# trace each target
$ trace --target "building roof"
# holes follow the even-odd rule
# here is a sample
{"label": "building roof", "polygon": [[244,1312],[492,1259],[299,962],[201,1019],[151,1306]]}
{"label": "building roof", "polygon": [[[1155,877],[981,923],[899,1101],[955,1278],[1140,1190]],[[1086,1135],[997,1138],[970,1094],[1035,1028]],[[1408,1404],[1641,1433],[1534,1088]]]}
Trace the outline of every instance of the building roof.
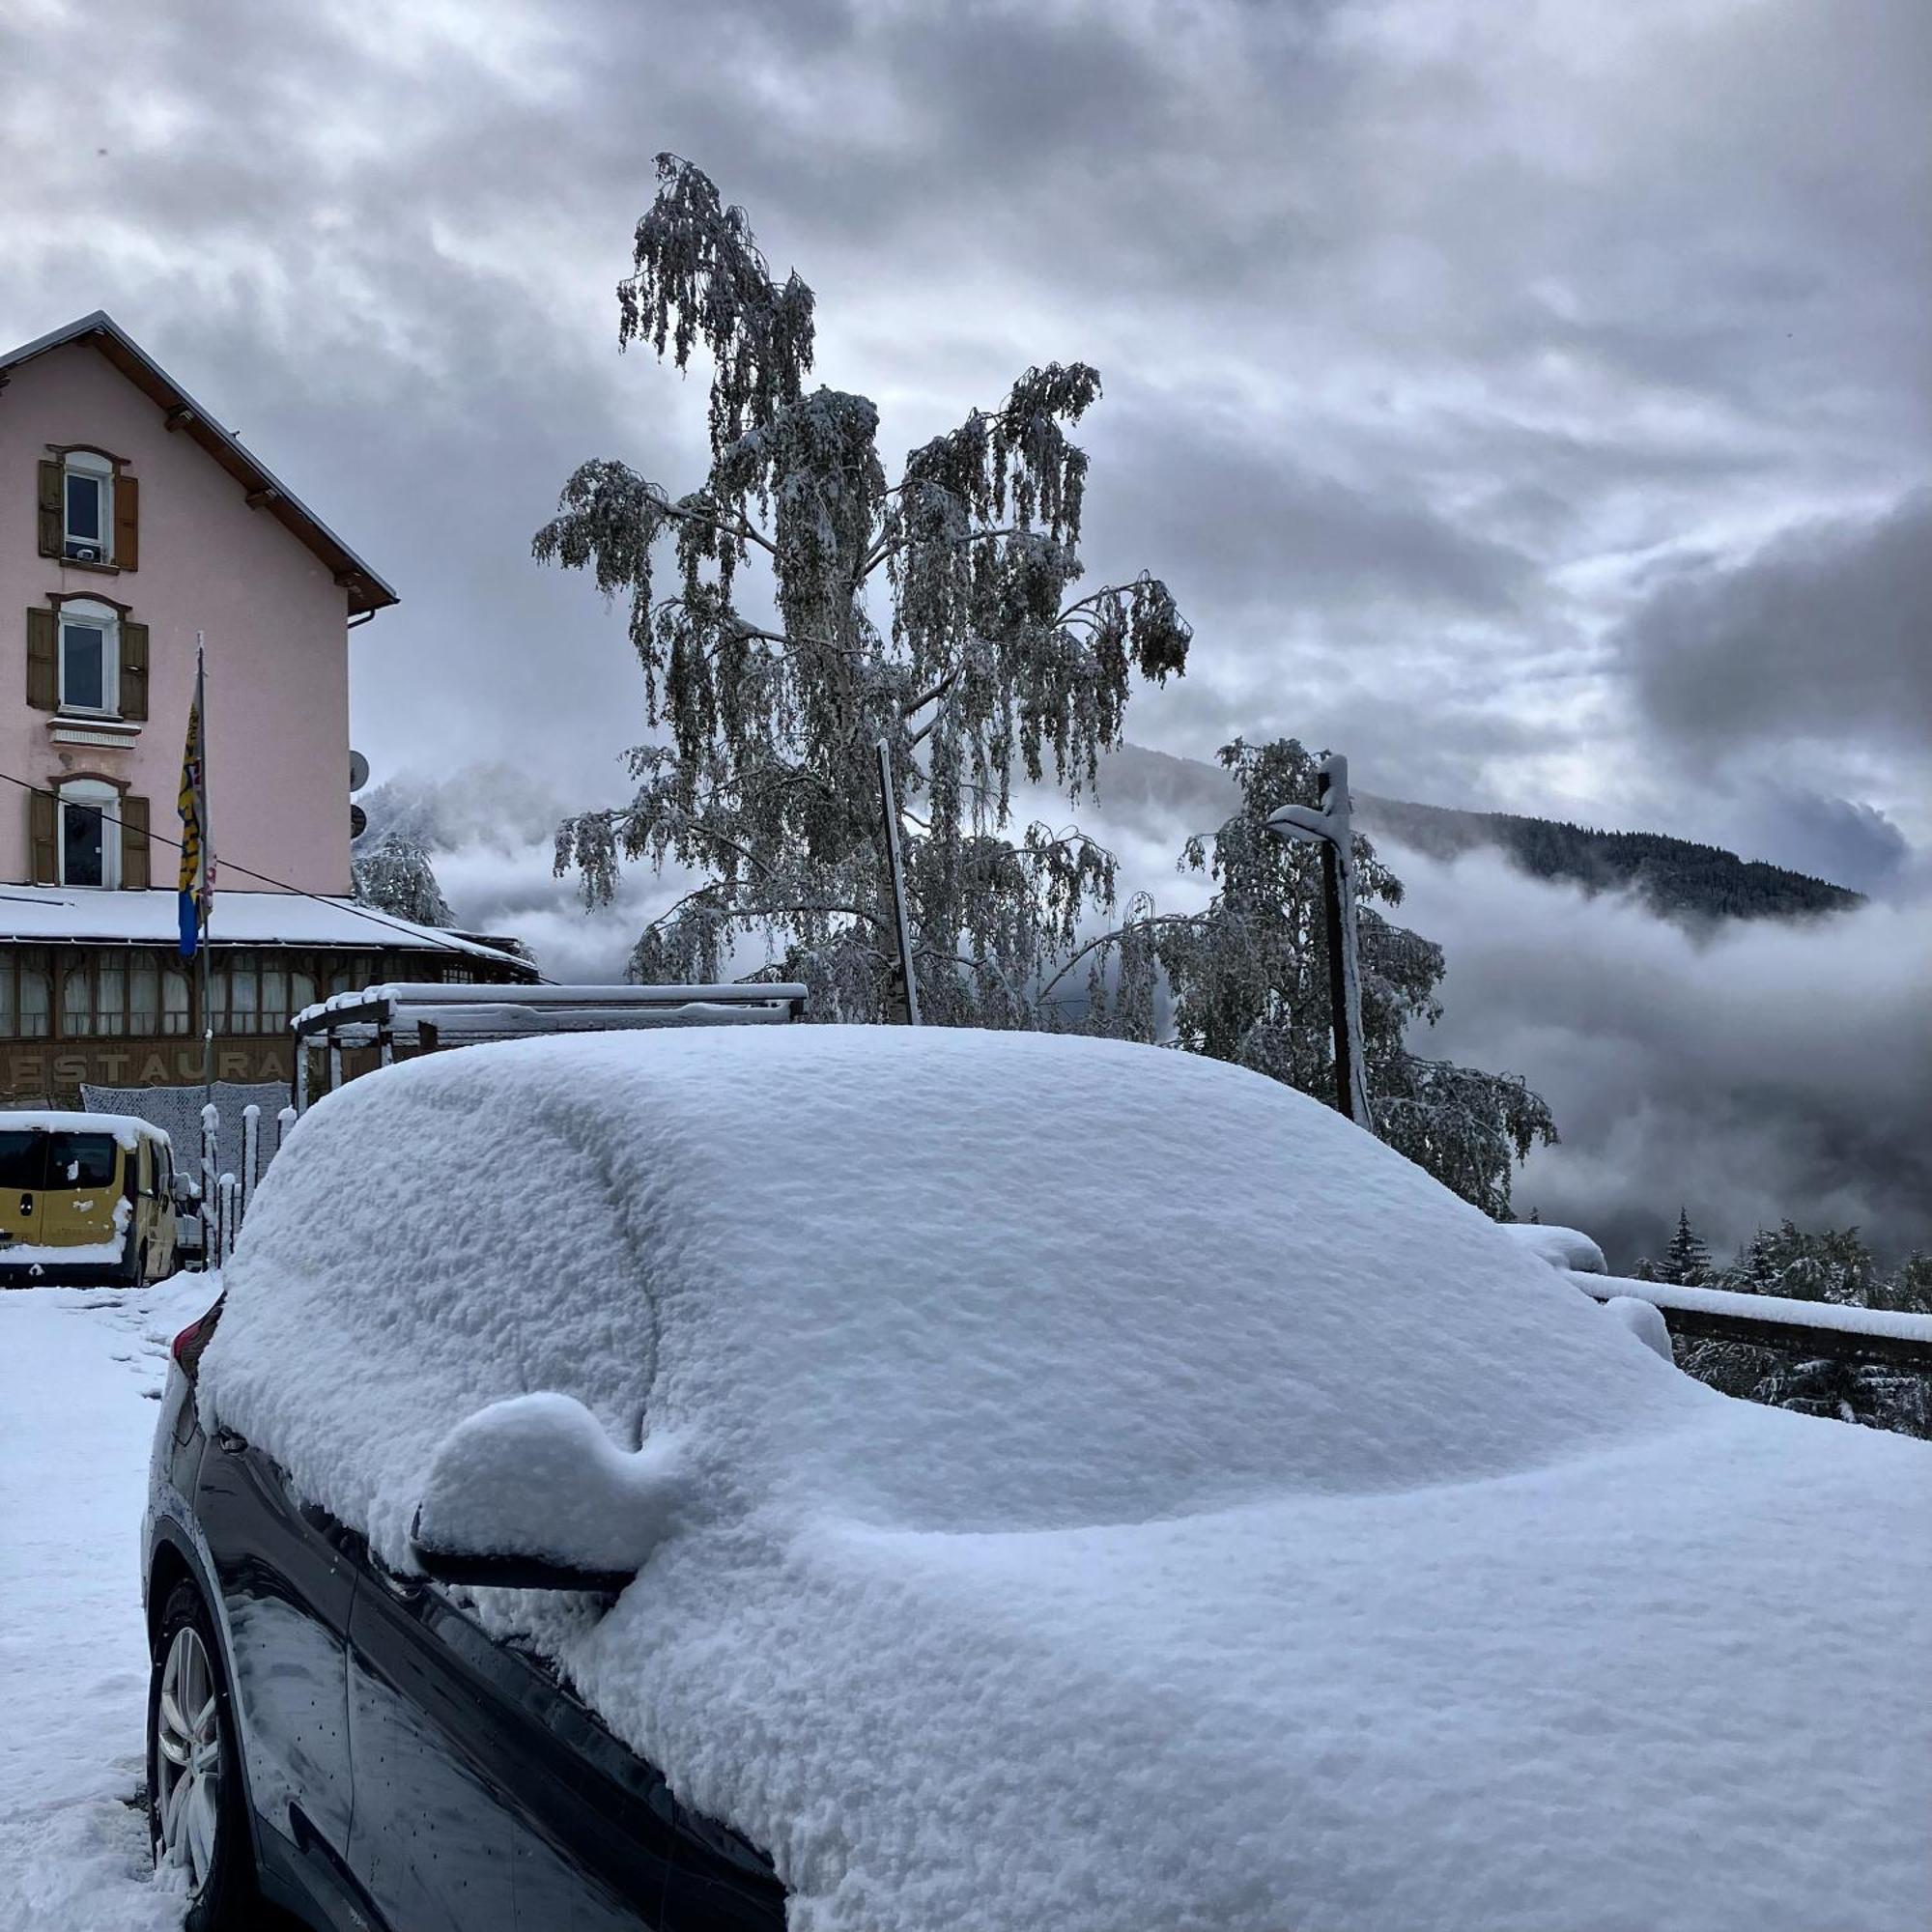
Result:
{"label": "building roof", "polygon": [[350,614],[368,614],[399,602],[397,593],[264,465],[123,330],[104,310],[97,310],[0,356],[0,387],[4,387],[5,371],[52,350],[74,343],[89,343],[167,414],[169,426],[181,430],[204,449],[274,517],[330,568],[337,583],[347,591]]}
{"label": "building roof", "polygon": [[[514,968],[519,977],[535,977],[529,961],[458,933],[428,926],[343,899],[315,897],[290,893],[222,891],[215,895],[209,931],[211,944],[327,948],[440,950]],[[179,895],[171,890],[119,891],[0,885],[0,944],[175,945],[179,934]]]}

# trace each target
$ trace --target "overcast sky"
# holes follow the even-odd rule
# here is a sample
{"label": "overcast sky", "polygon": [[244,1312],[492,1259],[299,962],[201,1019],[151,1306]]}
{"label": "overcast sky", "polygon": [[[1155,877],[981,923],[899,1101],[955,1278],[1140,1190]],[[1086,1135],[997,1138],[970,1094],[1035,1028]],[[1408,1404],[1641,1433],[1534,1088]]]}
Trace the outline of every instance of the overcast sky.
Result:
{"label": "overcast sky", "polygon": [[[544,831],[557,810],[622,795],[621,751],[643,734],[641,687],[622,628],[585,581],[533,565],[527,543],[580,460],[609,454],[682,491],[702,473],[702,386],[615,348],[615,291],[660,149],[698,161],[818,293],[819,379],[880,402],[889,458],[999,396],[1029,362],[1090,359],[1107,390],[1089,421],[1089,566],[1164,575],[1197,628],[1188,676],[1131,700],[1129,737],[1198,758],[1236,732],[1345,748],[1365,790],[1677,832],[1815,871],[1894,902],[1812,929],[1755,926],[1699,942],[1630,904],[1531,884],[1484,860],[1408,864],[1411,919],[1448,950],[1447,1015],[1430,1049],[1525,1073],[1555,1105],[1566,1145],[1533,1163],[1521,1198],[1600,1231],[1621,1259],[1661,1239],[1680,1199],[1725,1243],[1775,1215],[1862,1221],[1891,1248],[1932,1238],[1925,1167],[1932,834],[1932,8],[1922,0],[1367,0],[1367,4],[842,5],[834,0],[464,0],[433,5],[352,0],[13,0],[0,11],[0,337],[16,342],[104,305],[403,592],[355,641],[355,735],[381,778],[441,780],[458,849],[440,862],[460,915],[513,923],[559,973],[611,973],[667,885],[634,877],[611,914],[585,923],[549,878]],[[1103,800],[1099,824],[1169,896],[1168,837]]]}
{"label": "overcast sky", "polygon": [[578,460],[613,454],[681,489],[698,476],[700,388],[616,348],[613,291],[662,148],[699,161],[819,294],[821,379],[879,400],[891,452],[995,399],[1028,361],[1085,357],[1102,369],[1107,398],[1091,418],[1090,564],[1167,576],[1198,631],[1187,679],[1131,704],[1131,737],[1200,756],[1236,730],[1342,745],[1369,789],[1673,829],[1891,891],[1932,835],[1925,773],[1932,724],[1932,9],[1919,0],[1160,5],[841,5],[831,0],[263,5],[250,0],[14,0],[0,14],[2,335],[15,341],[104,305],[402,589],[404,602],[355,638],[355,734],[382,776],[503,758],[590,803],[618,790],[617,753],[641,733],[641,693],[620,631],[584,582],[535,567],[526,544]]}

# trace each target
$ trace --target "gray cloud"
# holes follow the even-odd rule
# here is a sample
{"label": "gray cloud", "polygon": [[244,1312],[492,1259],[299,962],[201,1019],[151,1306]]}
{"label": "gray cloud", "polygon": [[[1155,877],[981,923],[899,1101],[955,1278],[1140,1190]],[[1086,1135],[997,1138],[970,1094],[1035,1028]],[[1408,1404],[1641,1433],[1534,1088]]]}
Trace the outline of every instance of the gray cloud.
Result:
{"label": "gray cloud", "polygon": [[[1198,754],[1263,710],[1303,735],[1370,740],[1418,767],[1382,786],[1528,807],[1605,794],[1632,729],[1618,715],[1629,667],[1599,640],[1661,569],[1924,475],[1928,426],[1919,322],[1931,298],[1925,11],[1907,0],[1851,0],[1828,17],[1795,0],[1722,14],[1557,4],[1533,38],[1483,6],[1168,4],[1169,0],[910,10],[851,0],[726,0],[702,10],[619,0],[395,11],[358,0],[298,10],[98,0],[84,14],[1,27],[13,179],[0,316],[18,337],[103,303],[215,401],[407,593],[357,648],[356,732],[384,768],[507,755],[603,792],[642,720],[619,626],[576,585],[534,571],[526,541],[576,460],[608,452],[682,485],[697,464],[696,387],[611,353],[611,295],[660,147],[697,157],[820,291],[824,379],[879,396],[889,446],[913,444],[1046,355],[1097,360],[1111,395],[1092,420],[1094,567],[1157,569],[1202,619],[1193,678],[1136,705],[1136,735]],[[1896,814],[1913,785],[1882,750],[1846,785]],[[40,138],[81,93],[102,102],[94,143]],[[1391,698],[1431,725],[1390,729]]]}
{"label": "gray cloud", "polygon": [[1909,749],[1932,749],[1932,488],[1909,494],[1875,518],[1809,523],[1788,531],[1735,566],[1707,565],[1661,587],[1628,621],[1621,638],[1643,707],[1655,724],[1680,740],[1725,749],[1763,742],[1898,743]]}
{"label": "gray cloud", "polygon": [[1388,855],[1409,889],[1402,918],[1446,948],[1445,1017],[1419,1046],[1486,1066],[1520,1072],[1550,1102],[1564,1141],[1533,1155],[1517,1187],[1520,1209],[1595,1233],[1619,1267],[1661,1248],[1682,1205],[1715,1246],[1729,1247],[1786,1215],[1808,1227],[1858,1225],[1890,1253],[1932,1245],[1932,1010],[1924,999],[1924,963],[1932,954],[1932,908],[1874,905],[1822,922],[1733,923],[1701,940],[1615,895],[1595,896],[1532,880],[1485,854],[1443,865],[1390,845]]}

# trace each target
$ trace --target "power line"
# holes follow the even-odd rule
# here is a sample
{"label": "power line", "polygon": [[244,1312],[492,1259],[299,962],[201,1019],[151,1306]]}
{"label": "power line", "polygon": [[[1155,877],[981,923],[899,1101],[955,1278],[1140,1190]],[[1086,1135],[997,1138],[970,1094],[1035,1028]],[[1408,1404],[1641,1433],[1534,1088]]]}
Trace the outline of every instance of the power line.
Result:
{"label": "power line", "polygon": [[[426,942],[469,959],[477,956],[467,949],[432,935],[434,929],[407,925],[353,902],[317,895],[216,855],[220,868],[224,868],[296,895],[404,934],[418,948]],[[0,779],[31,794],[47,797],[59,804],[68,803],[57,790],[36,784],[1,771]],[[149,839],[181,851],[182,842],[149,827],[145,835]],[[103,822],[125,827],[122,817],[97,806],[81,808],[98,813]],[[547,984],[558,983],[538,973],[537,982]]]}

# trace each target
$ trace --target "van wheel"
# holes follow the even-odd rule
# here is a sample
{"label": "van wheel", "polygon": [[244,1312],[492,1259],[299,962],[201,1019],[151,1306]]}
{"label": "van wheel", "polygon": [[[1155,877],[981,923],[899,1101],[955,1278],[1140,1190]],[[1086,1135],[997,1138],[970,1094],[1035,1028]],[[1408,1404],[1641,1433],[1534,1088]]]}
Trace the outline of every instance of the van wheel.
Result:
{"label": "van wheel", "polygon": [[148,1779],[151,1836],[156,1872],[165,1887],[186,1894],[185,1932],[241,1932],[254,1893],[252,1862],[229,1698],[212,1621],[193,1582],[178,1582],[166,1603],[153,1658],[148,1713]]}

